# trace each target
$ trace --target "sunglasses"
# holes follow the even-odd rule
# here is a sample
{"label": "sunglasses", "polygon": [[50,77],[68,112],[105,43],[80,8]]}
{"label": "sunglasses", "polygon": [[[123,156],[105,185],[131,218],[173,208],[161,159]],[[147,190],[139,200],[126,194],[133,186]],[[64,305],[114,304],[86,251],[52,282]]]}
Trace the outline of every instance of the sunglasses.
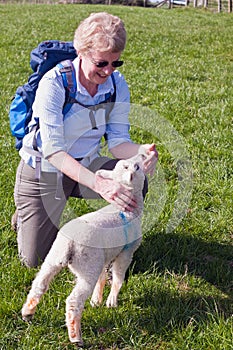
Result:
{"label": "sunglasses", "polygon": [[90,61],[98,68],[102,68],[108,66],[110,64],[111,64],[112,67],[115,68],[119,67],[123,65],[124,61],[119,61],[121,60],[114,61],[110,63],[108,62],[109,61],[101,61],[97,62],[93,60]]}

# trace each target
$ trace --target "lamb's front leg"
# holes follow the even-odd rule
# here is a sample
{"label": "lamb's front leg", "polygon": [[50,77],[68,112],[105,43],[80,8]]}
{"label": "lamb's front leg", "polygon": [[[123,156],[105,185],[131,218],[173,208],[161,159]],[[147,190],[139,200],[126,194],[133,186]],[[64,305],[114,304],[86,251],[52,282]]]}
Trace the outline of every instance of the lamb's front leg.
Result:
{"label": "lamb's front leg", "polygon": [[27,297],[27,299],[22,309],[22,316],[23,320],[28,321],[30,321],[35,313],[36,307],[38,304],[40,300],[43,295],[47,291],[50,282],[57,273],[61,270],[62,266],[63,265],[52,266],[46,262],[42,265],[41,269],[34,280],[30,291]]}
{"label": "lamb's front leg", "polygon": [[114,263],[113,262],[112,275],[112,284],[111,288],[110,293],[107,299],[106,304],[107,307],[117,307],[117,305],[118,295],[124,281],[126,271],[128,266],[124,269],[119,268],[119,265]]}
{"label": "lamb's front leg", "polygon": [[104,268],[100,275],[95,287],[92,295],[91,300],[90,302],[93,307],[96,306],[100,305],[102,303],[103,295],[103,291],[105,286],[106,280],[106,273],[105,268]]}
{"label": "lamb's front leg", "polygon": [[128,247],[125,248],[117,257],[113,263],[112,268],[112,284],[110,293],[107,299],[106,306],[109,307],[117,307],[118,295],[124,281],[126,271],[130,264],[133,256],[134,251],[135,251],[140,244],[141,239],[139,239],[132,244]]}

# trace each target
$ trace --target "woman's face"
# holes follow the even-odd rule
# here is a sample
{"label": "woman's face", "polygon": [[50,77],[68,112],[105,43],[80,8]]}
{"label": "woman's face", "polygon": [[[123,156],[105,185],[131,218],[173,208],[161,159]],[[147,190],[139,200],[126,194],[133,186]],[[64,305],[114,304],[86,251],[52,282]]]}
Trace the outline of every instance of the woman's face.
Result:
{"label": "woman's face", "polygon": [[[86,55],[79,55],[81,60],[81,72],[82,76],[89,84],[91,83],[96,85],[103,84],[116,68],[118,66],[118,62],[116,63],[120,58],[121,52],[116,53],[108,52],[96,52],[94,53],[89,53]],[[119,65],[120,67],[120,62]]]}

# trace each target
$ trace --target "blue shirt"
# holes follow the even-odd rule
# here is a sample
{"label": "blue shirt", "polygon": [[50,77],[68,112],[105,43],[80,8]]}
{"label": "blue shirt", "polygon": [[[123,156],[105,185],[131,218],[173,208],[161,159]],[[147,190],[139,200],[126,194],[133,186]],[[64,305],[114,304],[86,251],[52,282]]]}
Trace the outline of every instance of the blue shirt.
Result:
{"label": "blue shirt", "polygon": [[[41,163],[41,167],[42,171],[48,171],[52,172],[57,171],[47,160],[48,157],[59,151],[64,151],[76,158],[84,158],[81,162],[84,166],[88,166],[92,160],[99,155],[101,138],[106,132],[108,136],[108,148],[110,149],[124,142],[130,142],[128,116],[130,108],[130,93],[126,82],[122,74],[118,71],[114,71],[114,75],[116,86],[116,101],[110,114],[106,125],[105,109],[101,108],[93,112],[95,128],[93,130],[93,120],[91,120],[90,111],[75,102],[65,117],[62,112],[65,99],[65,91],[61,75],[58,68],[55,67],[44,75],[39,84],[33,106],[33,117],[30,123],[31,128],[39,121],[40,127],[36,134],[36,144],[42,158]],[[93,98],[79,81],[79,57],[73,61],[76,73],[77,87],[76,100],[84,105],[95,105],[105,100],[105,95],[109,92],[113,93],[114,89],[112,78],[108,78],[105,83],[98,86],[98,90]],[[23,144],[20,154],[26,163],[35,168],[35,155],[33,155],[33,140],[35,133],[34,129],[24,137]]]}

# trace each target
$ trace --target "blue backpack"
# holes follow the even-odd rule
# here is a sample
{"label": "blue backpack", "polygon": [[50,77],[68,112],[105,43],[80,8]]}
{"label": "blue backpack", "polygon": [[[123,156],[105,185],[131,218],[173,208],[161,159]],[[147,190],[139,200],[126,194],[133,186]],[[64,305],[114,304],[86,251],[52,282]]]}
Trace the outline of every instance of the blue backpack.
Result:
{"label": "blue backpack", "polygon": [[[73,103],[78,103],[87,108],[91,108],[91,106],[82,105],[75,98],[77,87],[74,68],[72,62],[77,56],[75,49],[72,42],[63,42],[56,40],[50,40],[41,43],[30,53],[30,65],[34,73],[29,76],[27,83],[17,88],[16,93],[11,103],[9,113],[11,134],[16,138],[15,146],[18,151],[22,146],[22,141],[24,137],[29,131],[28,125],[32,117],[32,107],[39,82],[45,73],[57,65],[60,70],[65,90],[65,102],[63,108],[63,114],[67,114]],[[114,92],[112,95],[109,93],[105,95],[105,100],[100,103],[99,105],[107,104],[109,102],[115,102],[116,96],[116,88],[113,73],[111,77],[112,77],[114,88]],[[97,109],[95,105],[93,109]],[[39,125],[37,127],[38,130]]]}

